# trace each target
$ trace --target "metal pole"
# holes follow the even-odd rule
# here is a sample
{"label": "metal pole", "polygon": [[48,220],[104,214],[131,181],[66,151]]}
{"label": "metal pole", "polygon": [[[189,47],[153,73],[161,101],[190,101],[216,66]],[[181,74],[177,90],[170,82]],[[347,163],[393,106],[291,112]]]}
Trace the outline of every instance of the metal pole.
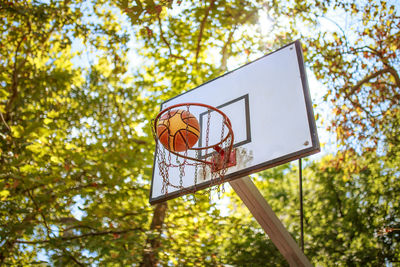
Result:
{"label": "metal pole", "polygon": [[301,246],[303,253],[304,251],[304,234],[303,221],[304,217],[303,210],[303,199],[302,180],[302,160],[300,157],[299,162],[299,182],[300,200],[300,219],[301,237],[300,235],[301,241]]}

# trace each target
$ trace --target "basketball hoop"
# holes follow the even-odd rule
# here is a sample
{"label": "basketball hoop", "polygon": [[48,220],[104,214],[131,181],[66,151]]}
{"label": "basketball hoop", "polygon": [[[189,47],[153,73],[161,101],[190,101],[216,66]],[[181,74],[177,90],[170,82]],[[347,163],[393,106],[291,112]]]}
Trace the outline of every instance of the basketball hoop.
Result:
{"label": "basketball hoop", "polygon": [[[210,179],[212,185],[216,185],[219,194],[219,185],[223,184],[225,175],[228,168],[236,165],[236,152],[233,148],[234,136],[230,119],[220,110],[212,106],[200,103],[184,103],[171,106],[161,111],[152,122],[152,131],[157,144],[156,151],[158,165],[160,174],[163,179],[162,194],[168,194],[168,186],[181,190],[189,190],[193,192],[197,191],[196,187],[200,179]],[[194,187],[185,189],[183,178],[185,175],[185,168],[189,166],[194,169]],[[210,130],[214,131],[214,137],[217,130],[215,123],[210,126],[211,117],[214,116],[212,122],[219,121],[221,130],[217,140],[210,144]],[[179,170],[179,184],[171,184],[169,177],[171,167]],[[191,110],[196,109],[196,114],[200,114],[203,123],[199,123],[195,115],[191,114]],[[199,113],[199,109],[205,111]]]}

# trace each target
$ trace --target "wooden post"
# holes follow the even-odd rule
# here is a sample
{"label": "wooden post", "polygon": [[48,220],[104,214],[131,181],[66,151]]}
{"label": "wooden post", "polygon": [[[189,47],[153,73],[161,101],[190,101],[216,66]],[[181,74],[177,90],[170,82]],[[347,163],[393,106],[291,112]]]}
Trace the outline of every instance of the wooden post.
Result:
{"label": "wooden post", "polygon": [[257,188],[248,176],[246,177],[231,181],[230,184],[257,221],[261,226],[280,252],[291,266],[312,266],[311,264],[279,219],[268,204]]}

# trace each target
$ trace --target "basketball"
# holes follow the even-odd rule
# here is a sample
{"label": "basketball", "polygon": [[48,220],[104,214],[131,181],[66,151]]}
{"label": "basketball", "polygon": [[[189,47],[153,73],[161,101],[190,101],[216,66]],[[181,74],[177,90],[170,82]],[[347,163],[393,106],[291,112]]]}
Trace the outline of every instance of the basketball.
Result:
{"label": "basketball", "polygon": [[157,134],[158,138],[164,147],[169,150],[175,152],[181,152],[193,147],[199,139],[200,129],[199,123],[195,116],[189,112],[184,110],[178,109],[168,111],[168,112],[159,119],[157,126]]}

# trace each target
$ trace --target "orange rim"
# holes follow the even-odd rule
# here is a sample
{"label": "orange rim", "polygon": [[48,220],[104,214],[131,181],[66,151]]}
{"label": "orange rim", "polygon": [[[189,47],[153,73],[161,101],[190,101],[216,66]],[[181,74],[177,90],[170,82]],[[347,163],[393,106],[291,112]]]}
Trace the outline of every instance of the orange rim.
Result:
{"label": "orange rim", "polygon": [[[234,135],[231,124],[230,120],[227,115],[220,110],[212,106],[206,104],[198,103],[184,103],[180,104],[173,105],[161,111],[156,117],[152,128],[156,131],[159,118],[165,113],[174,108],[185,106],[199,106],[207,108],[217,112],[224,118],[224,124],[228,129],[228,134],[224,137],[222,141],[212,145],[204,147],[188,148],[188,150],[203,150],[212,148],[217,151],[214,147],[218,147],[221,145],[231,136],[231,141],[229,146],[228,155],[230,155],[233,147],[234,139]],[[210,165],[213,165],[213,163],[208,161],[183,155],[176,152],[170,150],[166,148],[169,152],[175,155],[183,158],[200,162]],[[157,134],[155,134],[155,140],[159,141]],[[229,161],[229,157],[225,157],[228,159]]]}

